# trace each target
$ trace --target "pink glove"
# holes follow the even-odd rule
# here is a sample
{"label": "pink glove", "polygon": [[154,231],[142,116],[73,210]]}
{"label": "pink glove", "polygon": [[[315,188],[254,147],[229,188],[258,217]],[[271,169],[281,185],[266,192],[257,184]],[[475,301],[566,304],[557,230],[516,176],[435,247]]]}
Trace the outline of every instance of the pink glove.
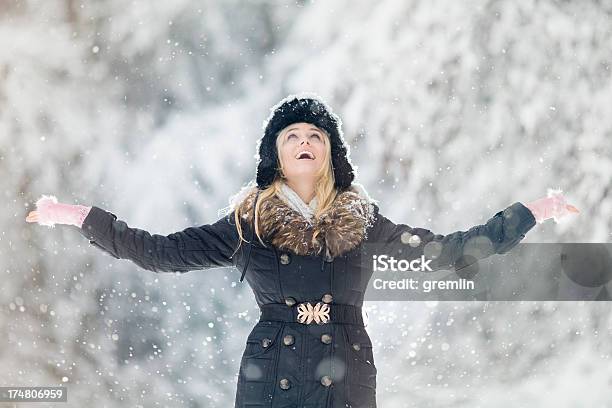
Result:
{"label": "pink glove", "polygon": [[65,204],[58,202],[56,197],[43,195],[36,203],[37,210],[30,213],[26,219],[29,222],[38,222],[38,224],[48,226],[53,228],[55,224],[60,224],[73,225],[81,228],[83,221],[87,216],[91,208],[86,206]]}
{"label": "pink glove", "polygon": [[538,223],[541,223],[548,219],[553,218],[557,222],[564,216],[570,213],[570,212],[579,213],[579,210],[575,207],[568,204],[560,189],[557,190],[549,188],[547,192],[547,197],[539,199],[525,205],[530,209]]}

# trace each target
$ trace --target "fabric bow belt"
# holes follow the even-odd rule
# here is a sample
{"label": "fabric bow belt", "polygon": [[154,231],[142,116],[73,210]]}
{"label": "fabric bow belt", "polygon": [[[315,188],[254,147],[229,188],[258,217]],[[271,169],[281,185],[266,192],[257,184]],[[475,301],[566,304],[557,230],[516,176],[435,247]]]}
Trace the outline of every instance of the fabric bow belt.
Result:
{"label": "fabric bow belt", "polygon": [[363,321],[362,308],[357,306],[345,304],[329,304],[321,302],[304,302],[290,307],[285,304],[276,303],[270,304],[265,304],[260,306],[261,314],[260,321],[273,321],[296,322],[304,324],[315,324],[338,323],[364,325]]}

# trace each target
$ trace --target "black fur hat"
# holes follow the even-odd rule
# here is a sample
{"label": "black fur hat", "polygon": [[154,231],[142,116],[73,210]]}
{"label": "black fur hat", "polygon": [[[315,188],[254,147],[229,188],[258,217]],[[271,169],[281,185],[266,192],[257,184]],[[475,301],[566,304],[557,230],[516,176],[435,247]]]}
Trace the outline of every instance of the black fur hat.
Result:
{"label": "black fur hat", "polygon": [[277,165],[278,158],[276,146],[276,138],[279,132],[287,126],[294,123],[303,122],[312,124],[327,131],[330,136],[332,163],[336,188],[341,191],[349,187],[353,182],[355,175],[349,156],[349,147],[344,141],[341,126],[341,120],[320,97],[312,93],[302,93],[297,95],[290,95],[282,100],[270,109],[271,113],[263,124],[264,133],[257,145],[257,168],[256,181],[259,189],[263,189],[269,186],[274,180],[278,172]]}

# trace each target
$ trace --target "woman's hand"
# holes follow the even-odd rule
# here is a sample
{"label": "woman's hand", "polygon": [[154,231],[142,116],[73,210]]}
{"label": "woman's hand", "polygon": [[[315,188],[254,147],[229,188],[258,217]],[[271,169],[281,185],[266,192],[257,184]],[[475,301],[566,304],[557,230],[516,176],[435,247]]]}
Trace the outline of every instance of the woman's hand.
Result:
{"label": "woman's hand", "polygon": [[579,213],[580,211],[574,206],[568,204],[561,190],[555,190],[549,188],[547,196],[524,205],[530,209],[538,223],[541,223],[548,219],[553,218],[557,222],[561,218],[571,213]]}
{"label": "woman's hand", "polygon": [[47,226],[52,227],[56,224],[74,225],[80,228],[91,207],[58,203],[57,198],[53,196],[49,196],[43,195],[36,203],[37,210],[31,211],[26,218],[26,222],[35,223]]}

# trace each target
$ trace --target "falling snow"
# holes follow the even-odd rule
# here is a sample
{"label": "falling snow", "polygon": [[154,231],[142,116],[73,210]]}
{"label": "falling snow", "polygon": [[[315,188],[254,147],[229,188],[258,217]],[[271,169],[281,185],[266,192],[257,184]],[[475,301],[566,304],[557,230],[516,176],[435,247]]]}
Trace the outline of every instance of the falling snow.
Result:
{"label": "falling snow", "polygon": [[[0,386],[67,386],[69,407],[227,407],[233,404],[238,368],[248,332],[258,318],[258,308],[247,285],[240,284],[238,270],[223,269],[156,275],[96,250],[72,227],[49,229],[23,222],[40,194],[52,194],[64,202],[99,206],[112,212],[133,227],[164,234],[217,220],[229,201],[254,176],[256,143],[270,107],[286,94],[312,90],[326,98],[340,116],[359,181],[390,219],[442,233],[463,230],[482,222],[511,203],[545,197],[548,185],[560,186],[583,215],[579,222],[537,225],[526,238],[534,242],[609,242],[612,238],[612,208],[610,194],[612,116],[609,112],[612,53],[611,9],[598,1],[483,2],[379,1],[296,2],[283,5],[261,0],[247,2],[175,1],[33,2],[11,1],[0,7],[0,177],[3,207],[0,231],[0,273],[4,273],[0,295]],[[365,307],[378,373],[379,406],[420,408],[494,406],[610,407],[612,313],[608,302],[473,303],[463,302],[368,302]],[[406,234],[401,240],[418,247],[421,238]]]}

